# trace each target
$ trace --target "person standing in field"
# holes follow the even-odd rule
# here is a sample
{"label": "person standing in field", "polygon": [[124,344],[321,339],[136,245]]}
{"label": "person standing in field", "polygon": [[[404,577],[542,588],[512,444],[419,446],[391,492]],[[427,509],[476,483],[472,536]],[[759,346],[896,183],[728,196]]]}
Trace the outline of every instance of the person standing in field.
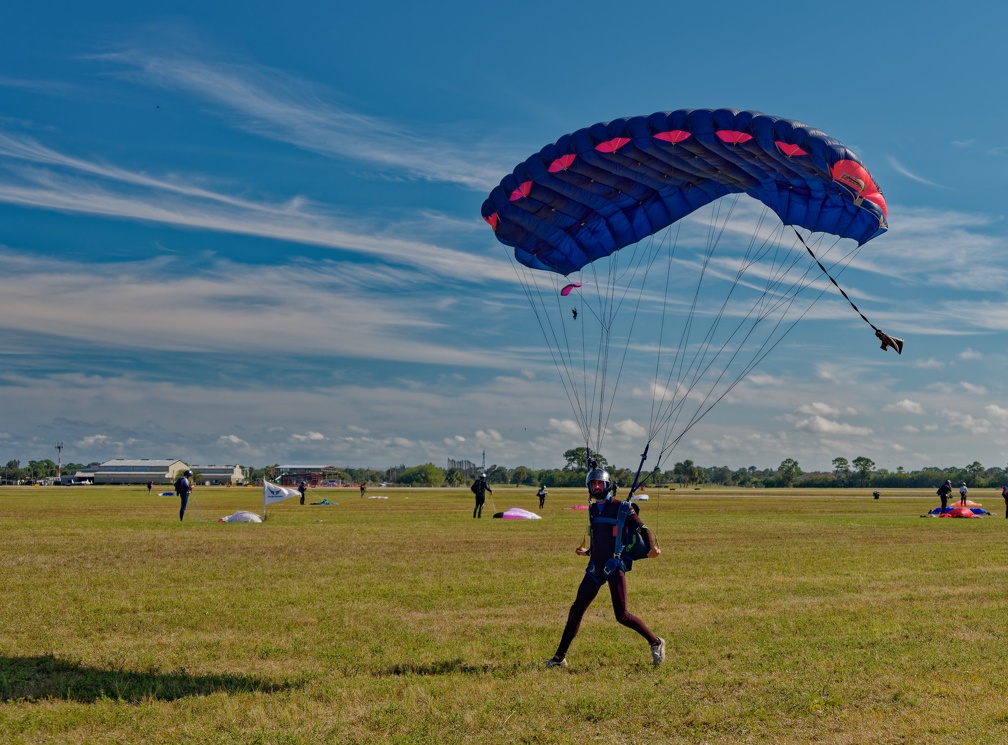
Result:
{"label": "person standing in field", "polygon": [[548,493],[546,489],[544,484],[541,485],[537,494],[539,501],[539,508],[543,510],[545,499]]}
{"label": "person standing in field", "polygon": [[175,490],[181,501],[179,517],[180,521],[183,520],[189,497],[192,491],[192,485],[190,480],[193,475],[191,470],[186,470],[183,475],[176,480],[175,485]]}
{"label": "person standing in field", "polygon": [[[577,554],[591,556],[573,603],[556,652],[546,663],[547,667],[567,667],[566,652],[578,632],[583,616],[603,585],[608,584],[615,616],[618,623],[635,631],[648,641],[653,666],[658,667],[665,659],[665,641],[654,635],[643,621],[628,611],[624,558],[616,555],[616,533],[621,522],[619,518],[622,501],[615,499],[616,485],[611,482],[608,472],[597,467],[589,470],[586,481],[590,498],[589,515],[591,543],[588,548],[581,546],[575,550]],[[649,558],[658,557],[661,552],[636,510],[624,508],[622,522],[624,536],[639,533],[644,542]],[[619,542],[625,546],[622,535]]]}
{"label": "person standing in field", "polygon": [[153,486],[153,482],[148,480],[147,485],[148,496],[150,496],[152,491]]}
{"label": "person standing in field", "polygon": [[948,498],[952,490],[952,485],[950,480],[946,480],[938,489],[936,493],[939,497],[941,501],[941,514],[944,514],[947,508]]}
{"label": "person standing in field", "polygon": [[475,496],[475,505],[473,514],[473,518],[481,518],[483,506],[485,502],[485,494],[488,492],[493,495],[492,489],[489,486],[486,480],[486,473],[484,472],[476,479],[470,488]]}
{"label": "person standing in field", "polygon": [[967,502],[967,498],[968,490],[967,486],[964,481],[959,488],[960,498],[960,506],[966,506]]}
{"label": "person standing in field", "polygon": [[300,504],[303,505],[305,504],[305,496],[307,487],[306,483],[303,479],[299,484],[298,489],[300,496]]}
{"label": "person standing in field", "polygon": [[1002,496],[1005,502],[1006,512],[1005,518],[1008,519],[1008,485],[1003,485],[1002,490]]}
{"label": "person standing in field", "polygon": [[365,482],[361,482],[359,487],[360,491],[360,497],[364,499],[367,489],[367,483]]}

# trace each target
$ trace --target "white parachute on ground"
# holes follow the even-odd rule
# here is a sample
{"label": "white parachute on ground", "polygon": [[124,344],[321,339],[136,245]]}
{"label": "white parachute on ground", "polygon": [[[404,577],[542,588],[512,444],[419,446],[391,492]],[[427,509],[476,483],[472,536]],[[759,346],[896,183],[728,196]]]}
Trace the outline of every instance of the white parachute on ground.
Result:
{"label": "white parachute on ground", "polygon": [[515,507],[500,513],[496,513],[493,517],[497,518],[517,520],[538,520],[542,518],[539,515],[530,511]]}
{"label": "white parachute on ground", "polygon": [[254,512],[246,511],[239,511],[222,518],[218,519],[218,522],[233,523],[231,522],[262,523],[262,517]]}

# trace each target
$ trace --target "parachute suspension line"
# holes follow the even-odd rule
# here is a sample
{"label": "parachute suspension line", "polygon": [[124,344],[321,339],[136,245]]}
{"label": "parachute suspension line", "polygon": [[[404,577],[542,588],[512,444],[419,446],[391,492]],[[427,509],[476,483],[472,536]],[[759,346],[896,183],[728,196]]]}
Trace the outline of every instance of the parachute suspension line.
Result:
{"label": "parachute suspension line", "polygon": [[[585,394],[586,399],[592,402],[588,416],[593,428],[596,451],[601,449],[612,414],[613,405],[628,356],[633,333],[645,296],[646,278],[660,252],[661,245],[652,236],[633,251],[626,250],[612,254],[606,262],[596,262],[590,265],[597,307],[585,306],[598,325],[599,331],[595,368],[592,374],[593,390],[591,395]],[[613,328],[618,317],[627,325],[621,350],[613,348]],[[633,310],[623,313],[623,305],[632,304]],[[584,376],[587,390],[589,374],[587,368]],[[585,304],[590,302],[590,294],[585,294]],[[586,349],[585,358],[586,368],[588,354]],[[620,262],[624,258],[629,260],[624,264]],[[607,269],[599,268],[604,263]]]}
{"label": "parachute suspension line", "polygon": [[[729,296],[722,305],[704,345],[706,356],[715,326],[722,320],[729,297],[750,267],[770,253],[770,246],[774,246],[774,258],[768,272],[762,294],[749,311],[702,369],[697,369],[682,398],[668,404],[665,424],[675,415],[676,422],[685,402],[685,396],[721,355],[751,317],[755,318],[721,372],[710,386],[685,426],[673,437],[674,428],[669,427],[665,430],[667,435],[658,458],[658,465],[676,446],[690,429],[697,423],[745,377],[790,331],[801,317],[806,314],[815,300],[781,333],[780,328],[786,319],[790,308],[801,292],[811,284],[810,274],[811,266],[785,289],[784,282],[797,263],[800,253],[789,250],[790,262],[780,260],[781,247],[777,238],[782,237],[783,226],[778,227],[754,250],[755,241],[767,214],[766,209],[753,232],[748,249],[740,264]],[[729,383],[725,389],[715,396],[715,392],[745,344],[759,324],[776,313],[777,319],[757,349],[753,357]]]}
{"label": "parachute suspension line", "polygon": [[[810,276],[813,269],[811,265],[782,292],[780,288],[781,283],[777,281],[777,297],[771,309],[779,314],[771,333],[757,353],[727,387],[701,411],[698,407],[697,413],[687,426],[666,444],[659,455],[659,463],[676,447],[693,425],[700,421],[715,405],[732,391],[790,332],[828,290],[828,285],[824,286],[810,301],[805,309],[792,319],[783,331],[778,333],[779,328],[784,322],[788,311],[801,292],[812,286],[814,278]],[[857,246],[832,266],[842,265],[840,272],[847,266],[861,247]],[[801,255],[799,251],[792,251],[795,257],[789,265],[792,269],[797,262],[797,257]],[[839,241],[838,237],[832,247],[825,252],[828,253]],[[822,268],[821,262],[816,263]]]}
{"label": "parachute suspension line", "polygon": [[[724,232],[738,199],[737,194],[733,200],[719,200],[711,206],[712,213],[708,226],[707,244],[700,267],[692,299],[668,376],[661,390],[666,391],[672,386],[673,378],[677,381],[670,398],[659,407],[659,413],[652,423],[652,438],[660,431],[669,432],[677,421],[680,412],[692,388],[704,372],[702,362],[710,345],[710,338],[716,329],[716,321],[707,332],[705,341],[701,341],[687,364],[692,334],[700,296],[715,248]],[[730,203],[726,216],[721,220],[722,202]]]}
{"label": "parachute suspension line", "polygon": [[[749,329],[742,334],[741,340],[718,376],[711,384],[688,422],[673,439],[670,429],[659,457],[659,463],[678,443],[693,426],[697,423],[745,377],[768,352],[767,346],[786,316],[786,308],[757,350],[754,359],[750,360],[721,393],[711,401],[718,387],[758,325],[782,304],[780,300],[770,305],[764,304],[764,300],[781,284],[782,279],[798,259],[793,259],[789,268],[782,263],[777,269],[778,260],[774,258],[762,294],[731,332],[725,341],[691,383],[690,390],[701,379],[754,315],[755,319]],[[740,264],[728,297],[717,315],[715,324],[720,323],[731,295],[749,268],[769,253],[768,245],[776,245],[781,228],[775,229],[754,252],[754,243],[767,213],[765,210],[750,239],[749,247]],[[798,293],[803,289],[800,282],[792,283],[791,292],[798,286]],[[685,402],[684,398],[677,404],[680,411]],[[797,292],[785,304],[789,306],[796,296]]]}
{"label": "parachute suspension line", "polygon": [[[530,269],[523,267],[527,276],[523,276],[511,253],[506,251],[539,326],[571,407],[574,412],[580,429],[586,432],[586,423],[579,416],[583,411],[583,407],[577,397],[577,387],[574,383],[573,376],[567,361],[559,351],[561,347],[556,329],[549,315],[544,311],[547,307],[541,288],[535,281]],[[538,296],[539,304],[535,303]]]}
{"label": "parachute suspension line", "polygon": [[[613,307],[613,320],[620,311],[625,302],[633,302],[633,311],[629,320],[629,324],[613,387],[606,405],[606,414],[602,429],[603,433],[608,426],[618,386],[626,363],[633,334],[645,295],[646,279],[662,251],[664,239],[656,242],[653,235],[649,237],[646,247],[636,251],[633,255],[637,260],[616,278],[614,265],[613,288],[619,282],[624,288],[618,302]],[[628,297],[631,287],[638,287],[635,300]],[[642,465],[651,441],[649,436],[642,459]],[[629,275],[629,281],[623,282],[625,275]]]}
{"label": "parachute suspension line", "polygon": [[903,340],[886,334],[869,320],[858,308],[823,265],[802,237],[796,227],[792,226],[796,235],[809,254],[816,262],[821,270],[830,280],[848,302],[854,310],[875,332],[876,337],[882,342],[881,349],[884,351],[891,347],[897,351],[897,354],[901,354],[904,343]]}
{"label": "parachute suspension line", "polygon": [[656,358],[654,382],[652,386],[651,397],[651,407],[649,437],[649,443],[654,435],[654,425],[658,396],[659,384],[661,376],[661,362],[664,349],[664,335],[666,314],[668,310],[670,288],[671,284],[672,268],[682,223],[676,222],[676,233],[673,239],[670,229],[665,232],[670,238],[668,257],[665,263],[665,280],[659,325],[658,342],[658,348]]}

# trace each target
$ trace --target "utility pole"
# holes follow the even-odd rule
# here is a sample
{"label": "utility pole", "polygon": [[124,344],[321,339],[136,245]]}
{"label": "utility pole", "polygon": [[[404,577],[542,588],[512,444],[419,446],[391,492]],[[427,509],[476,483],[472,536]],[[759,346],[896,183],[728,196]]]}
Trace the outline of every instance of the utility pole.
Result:
{"label": "utility pole", "polygon": [[55,447],[58,452],[58,464],[57,481],[61,482],[61,452],[64,446],[63,441],[56,443]]}

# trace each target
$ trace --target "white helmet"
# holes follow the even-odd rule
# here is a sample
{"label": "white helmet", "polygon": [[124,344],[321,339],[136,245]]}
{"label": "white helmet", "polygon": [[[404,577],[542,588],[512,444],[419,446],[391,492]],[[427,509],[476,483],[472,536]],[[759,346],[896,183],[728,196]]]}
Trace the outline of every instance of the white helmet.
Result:
{"label": "white helmet", "polygon": [[[599,467],[597,467],[590,470],[586,477],[586,485],[588,488],[589,496],[594,499],[604,499],[608,497],[612,491],[612,484],[610,476],[606,470]],[[602,482],[604,488],[600,491],[594,490],[592,486],[593,482]]]}

